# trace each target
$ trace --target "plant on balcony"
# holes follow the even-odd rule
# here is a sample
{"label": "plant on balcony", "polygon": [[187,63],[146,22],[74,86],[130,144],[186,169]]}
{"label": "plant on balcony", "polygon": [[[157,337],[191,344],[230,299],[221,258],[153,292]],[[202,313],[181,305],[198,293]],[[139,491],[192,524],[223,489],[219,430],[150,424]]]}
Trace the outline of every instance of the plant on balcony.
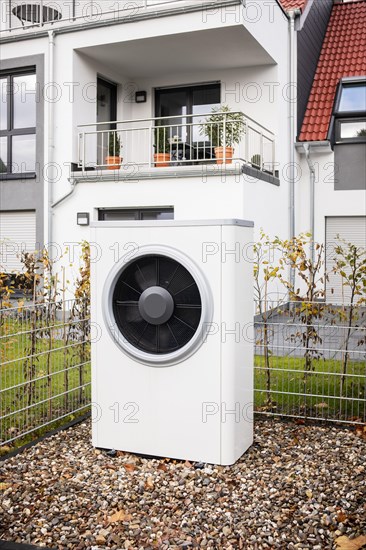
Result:
{"label": "plant on balcony", "polygon": [[200,134],[208,137],[212,145],[215,149],[215,155],[217,164],[222,164],[224,163],[231,164],[234,153],[234,146],[240,142],[242,136],[245,132],[245,125],[243,113],[232,112],[229,106],[225,105],[222,105],[212,108],[211,114],[200,126]]}
{"label": "plant on balcony", "polygon": [[108,152],[108,156],[106,156],[106,165],[109,170],[115,170],[120,169],[121,163],[123,159],[121,158],[120,154],[122,146],[120,138],[116,131],[110,131],[109,134]]}
{"label": "plant on balcony", "polygon": [[256,154],[251,157],[251,163],[254,168],[261,169],[262,167],[262,163],[261,156],[260,154]]}
{"label": "plant on balcony", "polygon": [[170,153],[170,145],[168,137],[169,133],[169,128],[162,126],[156,126],[154,133],[154,147],[155,151],[154,158],[155,167],[166,167],[170,165],[171,156]]}

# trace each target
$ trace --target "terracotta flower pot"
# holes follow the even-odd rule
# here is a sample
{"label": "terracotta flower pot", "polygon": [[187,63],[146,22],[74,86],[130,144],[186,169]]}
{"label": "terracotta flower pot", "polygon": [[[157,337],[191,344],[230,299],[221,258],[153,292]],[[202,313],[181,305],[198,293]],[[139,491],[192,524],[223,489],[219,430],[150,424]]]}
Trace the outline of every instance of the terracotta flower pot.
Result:
{"label": "terracotta flower pot", "polygon": [[156,153],[158,154],[154,154],[154,157],[155,167],[168,167],[170,162],[171,158],[170,154],[164,153]]}
{"label": "terracotta flower pot", "polygon": [[[216,147],[215,150],[216,164],[220,164],[220,165],[224,164],[224,162],[227,164],[231,164],[232,162],[234,152],[234,148],[232,147],[225,147],[227,148],[221,147]],[[226,151],[226,157],[224,161],[224,158],[224,151]]]}
{"label": "terracotta flower pot", "polygon": [[105,160],[106,161],[107,169],[110,170],[119,170],[121,166],[122,158],[118,156],[107,156]]}

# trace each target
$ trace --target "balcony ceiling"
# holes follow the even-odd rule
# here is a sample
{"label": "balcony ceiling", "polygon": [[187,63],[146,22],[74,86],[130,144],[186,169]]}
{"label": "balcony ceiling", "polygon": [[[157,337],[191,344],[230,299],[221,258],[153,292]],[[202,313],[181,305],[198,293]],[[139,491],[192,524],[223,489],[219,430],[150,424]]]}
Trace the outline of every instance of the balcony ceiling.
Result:
{"label": "balcony ceiling", "polygon": [[166,75],[172,72],[193,72],[199,70],[213,70],[273,64],[273,60],[263,48],[242,25],[162,36],[123,42],[81,48],[77,50],[91,58],[130,78],[147,78]]}

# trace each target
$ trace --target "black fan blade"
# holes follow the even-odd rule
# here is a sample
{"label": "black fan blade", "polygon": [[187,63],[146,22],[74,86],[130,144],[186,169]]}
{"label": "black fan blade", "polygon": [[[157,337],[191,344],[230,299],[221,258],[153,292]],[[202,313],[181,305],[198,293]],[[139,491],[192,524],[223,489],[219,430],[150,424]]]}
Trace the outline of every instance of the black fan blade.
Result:
{"label": "black fan blade", "polygon": [[150,256],[146,256],[134,264],[135,269],[134,274],[134,279],[142,292],[148,288],[152,286],[158,285],[157,262],[157,258]]}
{"label": "black fan blade", "polygon": [[159,339],[159,351],[161,350],[166,353],[170,353],[174,351],[179,348],[179,343],[175,337],[170,327],[169,323],[160,326],[158,335]]}
{"label": "black fan blade", "polygon": [[168,258],[160,258],[159,275],[159,285],[168,290],[170,290],[170,286],[173,280],[179,269],[180,265]]}

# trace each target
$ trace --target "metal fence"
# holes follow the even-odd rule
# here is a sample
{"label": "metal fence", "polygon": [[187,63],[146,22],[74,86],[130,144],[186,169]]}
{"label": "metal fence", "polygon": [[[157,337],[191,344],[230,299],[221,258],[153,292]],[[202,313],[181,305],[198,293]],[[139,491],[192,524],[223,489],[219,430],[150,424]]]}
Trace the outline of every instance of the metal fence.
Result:
{"label": "metal fence", "polygon": [[296,302],[281,305],[270,303],[261,308],[262,312],[257,314],[255,320],[255,399],[256,411],[261,414],[287,416],[299,418],[361,424],[366,422],[366,307],[355,308],[351,313],[350,306],[338,306],[333,304]]}
{"label": "metal fence", "polygon": [[76,415],[84,413],[90,406],[91,397],[90,388],[90,349],[89,336],[90,324],[88,304],[84,307],[74,301],[65,301],[61,303],[51,303],[17,307],[0,310],[0,445],[12,444],[17,440],[25,442],[50,427],[73,419]]}
{"label": "metal fence", "polygon": [[[337,306],[320,303],[313,304],[297,302],[279,305],[271,303],[262,304],[255,317],[255,411],[260,414],[360,424],[366,423],[366,308],[358,308],[353,313],[351,327],[349,306]],[[89,304],[77,304],[74,300],[65,302],[33,305],[0,310],[0,445],[19,444],[59,424],[64,424],[87,411],[91,403],[90,372],[90,329]]]}

